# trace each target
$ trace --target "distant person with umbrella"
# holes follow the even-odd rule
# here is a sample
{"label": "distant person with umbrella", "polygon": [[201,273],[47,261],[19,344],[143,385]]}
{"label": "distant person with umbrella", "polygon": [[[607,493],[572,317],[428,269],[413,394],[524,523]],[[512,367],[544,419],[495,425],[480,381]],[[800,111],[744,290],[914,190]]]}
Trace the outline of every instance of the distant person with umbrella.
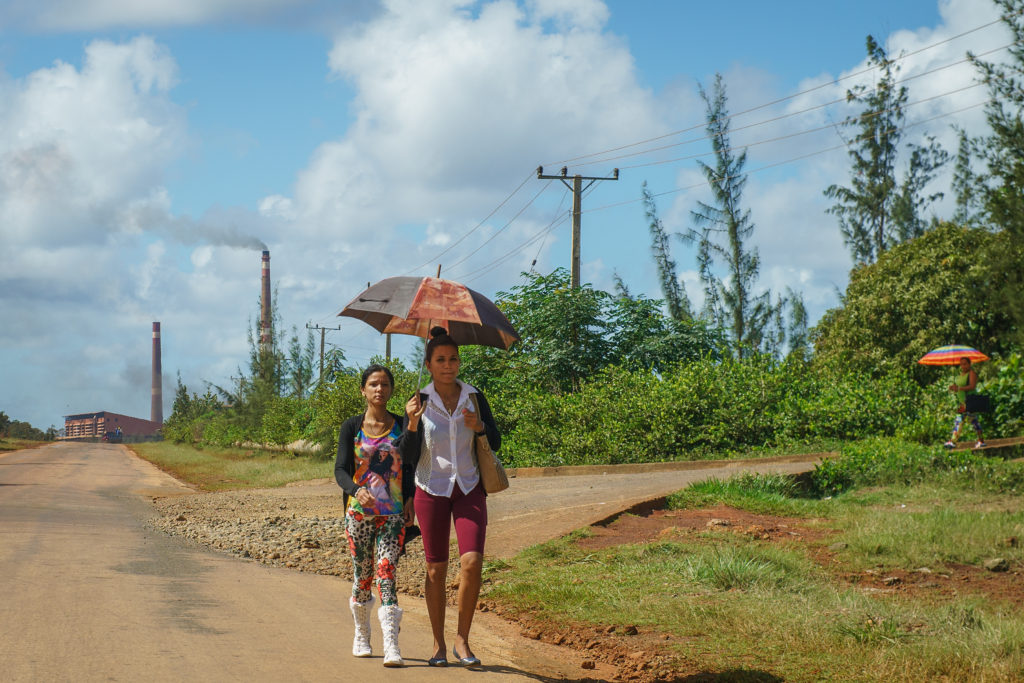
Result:
{"label": "distant person with umbrella", "polygon": [[962,356],[959,361],[959,372],[955,373],[954,382],[950,385],[948,390],[955,393],[957,404],[957,414],[954,421],[951,439],[945,443],[945,448],[954,448],[958,439],[962,427],[965,421],[969,420],[976,434],[977,440],[974,449],[980,449],[986,446],[977,414],[967,411],[967,395],[975,392],[978,381],[977,372],[973,369],[971,359],[967,356]]}
{"label": "distant person with umbrella", "polygon": [[422,535],[427,567],[425,594],[434,640],[434,651],[427,663],[431,666],[447,666],[447,660],[444,628],[450,529],[453,520],[458,542],[461,569],[458,593],[458,626],[452,653],[463,667],[475,668],[481,665],[470,649],[469,634],[480,589],[487,516],[486,497],[473,451],[475,436],[485,434],[494,452],[500,448],[501,437],[488,404],[481,391],[458,379],[460,364],[458,345],[443,327],[434,327],[426,347],[425,367],[433,380],[407,402],[405,433],[400,445],[402,459],[415,470],[415,509]]}
{"label": "distant person with umbrella", "polygon": [[413,523],[412,497],[414,489],[411,469],[404,465],[399,449],[402,431],[402,418],[388,411],[386,407],[394,388],[393,373],[385,366],[373,364],[361,374],[361,392],[366,402],[366,411],[343,422],[339,432],[335,476],[337,482],[345,492],[345,529],[353,566],[353,584],[350,605],[354,621],[353,656],[368,657],[372,655],[370,640],[370,610],[374,601],[371,589],[375,577],[381,600],[378,615],[383,634],[384,667],[404,666],[397,641],[402,612],[397,603],[396,576],[397,563],[402,551],[407,527]]}
{"label": "distant person with umbrella", "polygon": [[973,363],[990,360],[988,356],[974,348],[962,345],[948,345],[931,350],[918,360],[918,364],[929,366],[956,366],[954,372],[954,382],[948,387],[949,391],[955,394],[957,405],[957,415],[954,421],[951,439],[943,445],[947,448],[954,448],[965,420],[970,420],[977,436],[977,441],[974,448],[979,449],[986,447],[976,413],[968,410],[968,396],[974,394],[978,381],[977,373],[973,369]]}

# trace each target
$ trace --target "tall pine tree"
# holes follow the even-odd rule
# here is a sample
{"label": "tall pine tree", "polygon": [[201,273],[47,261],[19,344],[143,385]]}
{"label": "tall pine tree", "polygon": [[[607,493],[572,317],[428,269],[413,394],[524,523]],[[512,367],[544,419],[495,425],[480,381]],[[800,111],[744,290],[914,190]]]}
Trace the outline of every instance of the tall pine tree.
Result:
{"label": "tall pine tree", "polygon": [[[689,230],[683,238],[698,245],[698,262],[700,277],[705,289],[705,314],[714,324],[728,329],[738,355],[747,355],[762,348],[766,327],[774,315],[769,292],[755,294],[754,289],[759,273],[760,260],[757,249],[748,244],[754,229],[749,210],[742,209],[742,193],[746,180],[743,170],[746,159],[746,150],[736,155],[730,144],[725,85],[720,74],[716,74],[711,93],[700,87],[700,94],[705,103],[707,120],[706,129],[712,144],[714,166],[698,161],[712,193],[712,203],[699,202],[697,210],[690,212],[696,228]],[[723,267],[727,277],[721,278],[715,272]]]}
{"label": "tall pine tree", "polygon": [[985,110],[990,133],[972,142],[984,165],[979,177],[980,201],[983,216],[989,227],[1004,230],[1011,236],[1010,248],[997,255],[1006,274],[1001,286],[1005,306],[1015,318],[1019,335],[1024,340],[1024,275],[1014,266],[1024,254],[1024,0],[993,0],[1002,11],[1002,21],[1014,38],[1009,49],[1011,60],[1002,64],[985,62],[970,54],[969,58],[976,67],[988,89],[990,98]]}
{"label": "tall pine tree", "polygon": [[669,315],[674,321],[692,320],[692,312],[685,288],[678,278],[677,267],[671,255],[669,237],[658,215],[654,199],[647,187],[645,180],[642,187],[642,196],[652,241],[651,249],[659,277],[662,292]]}
{"label": "tall pine tree", "polygon": [[908,166],[902,182],[897,179],[896,166],[905,120],[904,107],[908,99],[907,89],[897,83],[898,68],[879,44],[869,35],[866,42],[868,63],[878,69],[879,75],[873,87],[859,85],[847,92],[847,101],[862,106],[862,112],[846,120],[843,125],[856,131],[857,135],[849,144],[849,155],[852,162],[849,187],[834,184],[825,189],[825,195],[837,202],[827,210],[838,218],[840,231],[856,263],[873,263],[884,250],[921,234],[926,229],[920,213],[931,202],[943,195],[939,193],[924,197],[922,193],[937,171],[949,157],[931,137],[925,146],[911,145]]}

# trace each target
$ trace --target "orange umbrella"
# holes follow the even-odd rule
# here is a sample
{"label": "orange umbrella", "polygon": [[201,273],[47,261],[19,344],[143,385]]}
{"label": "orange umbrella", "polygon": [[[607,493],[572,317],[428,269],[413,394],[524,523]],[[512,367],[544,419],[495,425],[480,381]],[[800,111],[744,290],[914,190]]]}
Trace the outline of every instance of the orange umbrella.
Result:
{"label": "orange umbrella", "polygon": [[991,360],[988,356],[973,348],[961,345],[947,345],[933,350],[924,355],[918,362],[920,364],[934,366],[950,366],[959,364],[961,358],[965,357],[969,358],[972,362],[977,362]]}
{"label": "orange umbrella", "polygon": [[506,349],[519,339],[519,335],[496,305],[484,296],[460,283],[444,279],[428,277],[392,277],[376,283],[354,298],[338,315],[360,319],[383,333],[403,334],[428,338],[430,329],[435,326],[444,327],[457,344],[483,345]]}

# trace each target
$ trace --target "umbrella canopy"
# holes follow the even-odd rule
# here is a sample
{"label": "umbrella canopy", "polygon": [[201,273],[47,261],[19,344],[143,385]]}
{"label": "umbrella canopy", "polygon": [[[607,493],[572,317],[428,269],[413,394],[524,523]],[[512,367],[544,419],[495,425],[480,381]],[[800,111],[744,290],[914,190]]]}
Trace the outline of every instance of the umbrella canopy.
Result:
{"label": "umbrella canopy", "polygon": [[364,321],[382,333],[404,334],[428,338],[431,327],[444,326],[457,344],[482,345],[506,349],[519,339],[519,335],[494,303],[479,293],[457,282],[432,277],[393,277],[378,282],[355,297],[338,315],[356,318]]}
{"label": "umbrella canopy", "polygon": [[969,358],[972,362],[976,362],[989,360],[988,356],[973,348],[961,345],[948,345],[933,350],[924,355],[917,363],[924,365],[951,366],[959,364],[961,358],[965,357]]}

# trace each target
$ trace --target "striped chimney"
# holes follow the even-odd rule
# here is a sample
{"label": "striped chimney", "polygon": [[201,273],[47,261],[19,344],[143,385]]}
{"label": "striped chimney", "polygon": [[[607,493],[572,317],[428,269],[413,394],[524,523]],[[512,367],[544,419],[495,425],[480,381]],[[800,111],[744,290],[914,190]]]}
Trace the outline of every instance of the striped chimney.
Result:
{"label": "striped chimney", "polygon": [[269,250],[262,250],[262,270],[261,281],[262,285],[261,308],[260,341],[260,349],[264,352],[269,352],[272,348],[271,309],[270,264],[270,255]]}
{"label": "striped chimney", "polygon": [[151,408],[151,421],[162,424],[163,420],[162,399],[161,343],[160,322],[152,322],[152,385]]}

